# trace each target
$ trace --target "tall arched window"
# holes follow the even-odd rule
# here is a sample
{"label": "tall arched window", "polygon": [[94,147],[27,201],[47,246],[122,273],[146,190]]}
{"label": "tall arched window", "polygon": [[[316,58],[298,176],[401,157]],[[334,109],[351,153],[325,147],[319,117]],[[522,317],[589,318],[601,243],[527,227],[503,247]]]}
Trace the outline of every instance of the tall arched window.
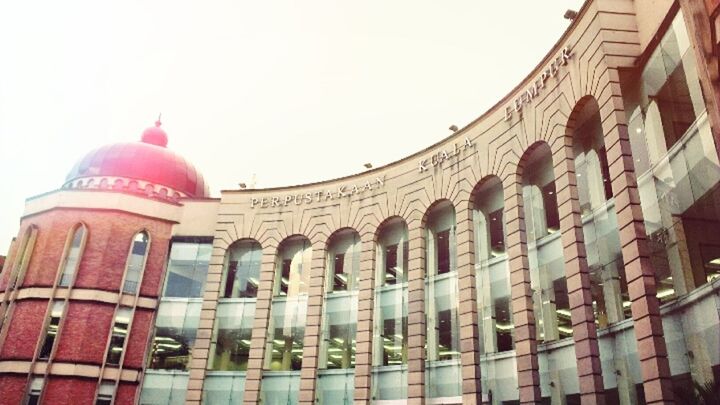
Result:
{"label": "tall arched window", "polygon": [[373,365],[372,396],[378,400],[402,400],[407,398],[408,323],[408,277],[408,231],[406,223],[399,216],[386,220],[377,230],[376,249],[375,301],[373,335]]}
{"label": "tall arched window", "polygon": [[524,212],[527,237],[531,284],[534,294],[533,298],[538,327],[537,326],[538,339],[545,341],[551,341],[573,336],[570,308],[565,274],[563,252],[559,228],[559,216],[551,149],[547,144],[543,143],[532,148],[523,158],[522,179]]}
{"label": "tall arched window", "polygon": [[449,201],[445,200],[434,205],[426,214],[427,246],[426,261],[427,269],[425,295],[425,307],[427,323],[427,354],[426,373],[429,383],[425,386],[426,396],[430,398],[451,397],[458,397],[462,395],[460,375],[459,296],[458,279],[456,269],[456,226],[455,209]]}
{"label": "tall arched window", "polygon": [[62,287],[66,287],[71,285],[80,262],[80,260],[85,241],[86,234],[87,234],[85,225],[81,224],[77,224],[72,230],[70,234],[61,268],[61,275],[58,285]]}
{"label": "tall arched window", "polygon": [[503,216],[504,199],[501,179],[493,176],[482,181],[475,191],[473,218],[474,222],[478,315],[478,323],[480,334],[480,345],[481,353],[488,353],[508,351],[513,349],[513,328],[512,312],[510,306],[511,301],[509,272],[504,238],[505,234]]}
{"label": "tall arched window", "polygon": [[133,237],[132,244],[127,262],[127,269],[122,291],[123,293],[136,294],[141,277],[141,276],[145,266],[146,258],[149,247],[149,235],[144,230]]}

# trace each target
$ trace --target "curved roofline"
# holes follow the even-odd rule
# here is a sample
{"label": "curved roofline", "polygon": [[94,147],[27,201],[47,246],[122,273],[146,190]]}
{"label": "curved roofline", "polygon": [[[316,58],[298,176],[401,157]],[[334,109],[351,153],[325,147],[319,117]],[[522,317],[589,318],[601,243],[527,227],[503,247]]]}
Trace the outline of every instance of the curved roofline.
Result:
{"label": "curved roofline", "polygon": [[370,169],[364,172],[352,174],[335,178],[300,184],[263,188],[241,189],[221,189],[220,193],[252,193],[260,191],[277,191],[289,189],[304,188],[365,176],[372,173],[377,173],[390,167],[400,164],[429,152],[446,142],[456,137],[458,137],[472,126],[484,119],[512,100],[512,96],[526,85],[529,81],[533,80],[538,73],[542,71],[548,61],[553,58],[560,49],[560,47],[574,30],[584,16],[590,4],[593,0],[585,0],[578,12],[577,16],[572,20],[564,32],[546,54],[526,76],[504,96],[482,114],[452,134],[422,149],[404,157],[376,168]]}

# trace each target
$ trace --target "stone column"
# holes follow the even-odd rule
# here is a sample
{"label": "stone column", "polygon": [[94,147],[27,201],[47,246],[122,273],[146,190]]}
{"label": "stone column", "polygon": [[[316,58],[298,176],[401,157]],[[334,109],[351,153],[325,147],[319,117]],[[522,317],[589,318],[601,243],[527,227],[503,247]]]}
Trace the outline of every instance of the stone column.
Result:
{"label": "stone column", "polygon": [[503,184],[505,200],[506,236],[506,246],[509,264],[512,302],[511,307],[515,328],[515,341],[519,396],[520,404],[530,404],[539,403],[541,399],[540,381],[537,351],[536,328],[531,286],[524,218],[522,192],[522,187],[517,174],[513,173],[506,176],[503,180]]}
{"label": "stone column", "polygon": [[260,387],[262,378],[270,312],[271,308],[276,267],[275,263],[277,248],[276,246],[263,247],[262,253],[260,279],[258,288],[256,304],[255,316],[251,338],[251,344],[249,355],[248,368],[246,374],[244,397],[244,404],[258,404],[260,396]]}
{"label": "stone column", "polygon": [[459,292],[459,316],[462,375],[462,384],[463,404],[482,404],[481,374],[479,352],[479,339],[477,303],[474,250],[473,225],[473,219],[470,201],[462,201],[457,204],[458,209],[456,215],[456,248],[457,256],[456,261]]}
{"label": "stone column", "polygon": [[327,244],[323,241],[313,241],[307,309],[307,314],[303,344],[303,354],[300,384],[299,403],[305,405],[315,404],[315,394],[318,369],[318,362],[320,343],[322,336],[321,326],[322,320],[322,311],[324,302],[325,280],[326,268],[325,264],[327,252],[325,248]]}
{"label": "stone column", "polygon": [[608,77],[610,82],[598,99],[611,178],[616,207],[618,226],[631,305],[646,402],[650,404],[670,404],[674,403],[668,358],[656,290],[655,272],[649,257],[649,250],[628,134],[624,107],[616,70],[608,69]]}
{"label": "stone column", "polygon": [[572,144],[572,135],[566,134],[553,143],[553,159],[561,236],[565,266],[565,273],[570,306],[574,345],[576,354],[581,400],[583,404],[605,404],[601,365],[590,284],[590,277],[584,240],[583,227],[579,202]]}
{"label": "stone column", "polygon": [[371,400],[372,361],[374,306],[375,266],[375,247],[374,234],[365,231],[361,236],[361,253],[359,274],[358,310],[357,319],[356,354],[354,403],[358,405],[369,404]]}
{"label": "stone column", "polygon": [[424,405],[425,399],[425,351],[426,329],[425,302],[425,288],[426,256],[425,252],[426,244],[425,231],[422,226],[422,222],[418,217],[408,222],[409,247],[408,274],[408,359],[407,363],[408,371],[408,405]]}

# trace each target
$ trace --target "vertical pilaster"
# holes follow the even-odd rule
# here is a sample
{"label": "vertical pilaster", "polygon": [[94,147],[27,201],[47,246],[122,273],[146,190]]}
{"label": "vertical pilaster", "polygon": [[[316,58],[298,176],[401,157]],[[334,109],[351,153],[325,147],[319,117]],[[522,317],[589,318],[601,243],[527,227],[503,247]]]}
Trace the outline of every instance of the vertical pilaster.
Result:
{"label": "vertical pilaster", "polygon": [[305,332],[303,344],[303,354],[300,384],[299,403],[305,405],[314,404],[318,367],[318,359],[321,334],[321,322],[324,299],[324,291],[326,268],[325,264],[327,254],[326,243],[319,241],[313,241],[310,275]]}
{"label": "vertical pilaster", "polygon": [[539,403],[541,399],[539,368],[537,354],[536,328],[531,286],[528,255],[524,218],[522,194],[522,187],[518,180],[518,176],[514,173],[505,177],[503,181],[505,200],[505,213],[507,233],[506,241],[510,272],[511,292],[513,318],[515,326],[515,340],[519,398],[521,404],[530,404]]}
{"label": "vertical pilaster", "polygon": [[359,282],[356,347],[356,354],[354,404],[359,405],[369,404],[371,399],[372,361],[374,302],[375,270],[375,245],[372,233],[365,232],[361,236],[361,250]]}
{"label": "vertical pilaster", "polygon": [[421,220],[417,218],[408,222],[409,251],[408,270],[408,405],[424,405],[425,397],[425,352],[426,328],[425,305],[425,288],[426,256],[425,252],[426,242],[425,230],[423,229]]}
{"label": "vertical pilaster", "polygon": [[459,293],[459,311],[460,339],[462,374],[462,384],[463,404],[482,404],[480,359],[479,354],[479,337],[478,321],[474,250],[473,225],[472,212],[469,201],[460,201],[456,215],[456,226],[457,266]]}
{"label": "vertical pilaster", "polygon": [[565,273],[569,299],[581,398],[583,404],[604,404],[605,401],[596,325],[594,321],[593,301],[590,286],[590,279],[577,186],[571,135],[564,135],[561,139],[557,140],[553,148],[553,158],[561,236],[565,266]]}
{"label": "vertical pilaster", "polygon": [[[610,88],[616,91],[606,100],[598,100],[601,107],[601,118],[608,156],[609,169],[615,201],[620,238],[633,319],[646,403],[651,404],[674,404],[668,358],[656,290],[655,272],[649,257],[649,250],[628,134],[622,99],[618,85],[612,83]],[[616,71],[610,77],[618,77]]]}
{"label": "vertical pilaster", "polygon": [[258,403],[260,396],[260,387],[262,378],[270,312],[271,308],[276,266],[275,259],[277,248],[274,246],[263,247],[262,253],[260,278],[257,295],[255,316],[251,338],[251,345],[249,355],[248,367],[246,375],[244,398],[244,403],[249,405]]}
{"label": "vertical pilaster", "polygon": [[226,248],[217,246],[221,240],[215,239],[211,259],[208,270],[198,326],[195,343],[192,349],[192,357],[189,367],[189,377],[185,405],[199,405],[202,400],[203,385],[208,363],[213,328],[216,317],[216,313]]}

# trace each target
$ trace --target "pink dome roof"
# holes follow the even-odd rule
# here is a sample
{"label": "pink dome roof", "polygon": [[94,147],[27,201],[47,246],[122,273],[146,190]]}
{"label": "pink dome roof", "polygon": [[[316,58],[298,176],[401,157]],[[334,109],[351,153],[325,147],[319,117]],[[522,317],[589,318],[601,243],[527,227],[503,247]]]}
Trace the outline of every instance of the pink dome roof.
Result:
{"label": "pink dome roof", "polygon": [[74,166],[66,178],[66,184],[85,178],[111,177],[146,182],[160,187],[164,186],[190,197],[209,197],[209,191],[202,175],[193,165],[177,154],[166,148],[168,136],[157,121],[155,127],[150,127],[144,131],[141,142],[119,143],[103,146],[90,152],[81,159]]}

